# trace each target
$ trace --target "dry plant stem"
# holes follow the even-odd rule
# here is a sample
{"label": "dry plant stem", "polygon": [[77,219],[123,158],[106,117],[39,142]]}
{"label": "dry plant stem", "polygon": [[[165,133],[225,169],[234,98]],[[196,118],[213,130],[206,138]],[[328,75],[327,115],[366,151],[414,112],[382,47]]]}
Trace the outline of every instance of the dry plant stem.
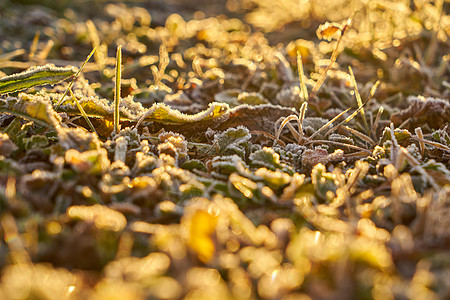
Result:
{"label": "dry plant stem", "polygon": [[309,96],[309,100],[310,99],[314,98],[317,93],[327,77],[328,72],[332,67],[337,58],[340,44],[345,33],[348,29],[351,26],[354,15],[352,17],[348,18],[346,23],[342,29],[341,29],[339,38],[338,38],[336,46],[332,53],[332,55],[330,59],[330,64],[329,64],[321,75],[319,79],[314,86]]}
{"label": "dry plant stem", "polygon": [[298,143],[301,144],[303,139],[303,124],[305,116],[306,110],[307,110],[308,102],[304,102],[301,107],[300,109],[298,121],[299,132],[299,136]]}
{"label": "dry plant stem", "polygon": [[343,111],[336,116],[325,124],[322,127],[309,137],[311,139],[318,135],[320,133],[327,128],[332,125],[332,123],[338,119],[340,117],[346,113],[351,109],[349,108],[347,108],[347,109]]}
{"label": "dry plant stem", "polygon": [[348,132],[356,136],[362,140],[366,142],[371,146],[374,146],[375,144],[375,142],[368,136],[350,127],[344,125],[344,126],[341,127]]}
{"label": "dry plant stem", "polygon": [[54,41],[53,40],[49,40],[42,51],[39,53],[38,60],[46,60],[50,52],[54,45]]}
{"label": "dry plant stem", "polygon": [[[423,141],[419,141],[419,145],[420,149],[421,157],[423,160],[425,149],[425,145]],[[415,132],[418,137],[423,140],[423,133],[421,127],[417,127],[416,129],[415,127]]]}
{"label": "dry plant stem", "polygon": [[377,138],[376,133],[378,127],[379,121],[384,110],[383,106],[380,106],[380,108],[378,110],[376,118],[374,124],[372,128],[372,136],[373,138]]}
{"label": "dry plant stem", "polygon": [[354,145],[342,143],[340,142],[325,140],[312,140],[314,141],[310,141],[305,145],[316,144],[330,144],[342,147],[346,147],[361,151],[371,155],[372,153],[371,151]]}
{"label": "dry plant stem", "polygon": [[114,132],[116,135],[119,131],[119,120],[120,122],[119,113],[120,94],[121,92],[121,73],[122,55],[121,51],[122,47],[121,45],[117,48],[116,58],[116,62],[115,83],[114,104]]}
{"label": "dry plant stem", "polygon": [[424,142],[422,143],[427,144],[437,148],[445,151],[450,152],[450,147],[447,146],[439,143],[423,139],[419,137],[413,136],[412,137],[412,138],[420,142]]}
{"label": "dry plant stem", "polygon": [[[99,48],[100,46],[100,40],[97,29],[96,29],[95,25],[91,20],[87,20],[86,23],[87,30],[89,35],[93,48]],[[99,51],[95,53],[95,60],[98,66],[99,71],[102,72],[105,68],[105,59],[102,52],[100,51]]]}
{"label": "dry plant stem", "polygon": [[278,130],[276,128],[276,135],[275,133],[276,142],[278,141],[280,136],[283,129],[286,125],[289,122],[293,120],[298,120],[298,117],[295,115],[291,115],[289,116],[283,120]]}
{"label": "dry plant stem", "polygon": [[392,144],[390,154],[390,159],[393,164],[397,170],[399,170],[401,166],[401,162],[399,162],[398,155],[399,144],[398,143],[395,136],[394,125],[393,123],[390,123],[390,128],[389,126],[390,131]]}
{"label": "dry plant stem", "polygon": [[[10,61],[13,58],[17,56],[19,56],[25,53],[26,53],[25,49],[18,49],[11,52],[5,53],[0,55],[0,62],[4,62]],[[1,67],[3,68],[8,67],[3,64],[5,63],[2,63],[2,65]]]}
{"label": "dry plant stem", "polygon": [[85,120],[89,126],[92,131],[93,132],[97,134],[95,128],[89,119],[86,113],[83,108],[80,104],[78,100],[75,96],[70,88],[69,87],[69,91],[72,98],[76,104],[78,109],[79,109]]}
{"label": "dry plant stem", "polygon": [[307,102],[309,101],[307,87],[305,82],[306,78],[305,78],[301,54],[299,50],[297,50],[297,61],[299,78],[302,95],[304,100]]}
{"label": "dry plant stem", "polygon": [[68,88],[67,88],[59,102],[57,103],[56,108],[57,110],[62,103],[63,103],[64,99],[68,92],[71,88],[74,82],[86,65],[89,60],[95,52],[96,50],[96,48],[94,48],[87,57],[85,61],[84,61],[82,65],[78,70],[74,76],[71,82],[69,83]]}
{"label": "dry plant stem", "polygon": [[298,131],[289,123],[286,124],[291,133],[297,141],[300,139],[300,135]]}
{"label": "dry plant stem", "polygon": [[38,30],[35,34],[34,38],[33,39],[32,43],[30,47],[30,51],[29,56],[28,56],[30,60],[33,59],[34,56],[37,50],[38,46],[39,39],[40,35],[40,31]]}

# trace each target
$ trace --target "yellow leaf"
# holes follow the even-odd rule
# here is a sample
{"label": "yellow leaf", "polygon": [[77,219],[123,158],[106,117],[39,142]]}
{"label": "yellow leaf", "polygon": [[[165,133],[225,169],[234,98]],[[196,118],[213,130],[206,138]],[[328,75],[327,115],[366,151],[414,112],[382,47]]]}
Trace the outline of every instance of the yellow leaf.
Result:
{"label": "yellow leaf", "polygon": [[337,23],[331,23],[327,22],[324,24],[320,25],[316,32],[318,38],[321,39],[325,39],[329,41],[330,41],[335,33],[341,30],[341,26]]}
{"label": "yellow leaf", "polygon": [[217,217],[214,216],[203,210],[197,210],[193,215],[191,219],[190,225],[189,236],[189,244],[190,248],[196,252],[200,260],[206,263],[206,262],[210,261],[214,254],[215,250],[215,246],[213,241],[211,235],[215,232],[217,223]]}

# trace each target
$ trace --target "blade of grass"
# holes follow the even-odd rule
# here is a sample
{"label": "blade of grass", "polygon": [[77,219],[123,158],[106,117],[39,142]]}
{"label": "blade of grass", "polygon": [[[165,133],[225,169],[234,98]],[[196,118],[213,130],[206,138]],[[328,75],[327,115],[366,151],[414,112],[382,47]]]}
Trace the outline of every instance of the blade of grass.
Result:
{"label": "blade of grass", "polygon": [[332,119],[329,121],[313,134],[309,137],[311,139],[318,135],[320,133],[325,129],[329,127],[335,121],[340,117],[346,113],[351,109],[349,108],[347,108],[347,109],[343,111],[336,116]]}
{"label": "blade of grass", "polygon": [[[423,137],[423,133],[421,127],[417,127],[416,129],[415,127],[415,132],[418,137],[418,138],[423,139],[424,139]],[[423,158],[425,151],[425,144],[421,141],[419,141],[420,151],[422,159]]]}
{"label": "blade of grass", "polygon": [[342,147],[346,147],[370,154],[372,154],[372,151],[362,148],[358,146],[353,145],[339,142],[326,140],[312,140],[307,143],[308,144],[329,144],[336,145]]}
{"label": "blade of grass", "polygon": [[412,155],[411,155],[407,149],[403,147],[399,147],[400,158],[405,158],[409,164],[423,176],[427,179],[431,186],[436,190],[440,190],[440,187],[436,182],[420,164],[420,162]]}
{"label": "blade of grass", "polygon": [[412,136],[410,137],[416,140],[425,144],[427,144],[434,147],[445,151],[450,152],[450,147],[447,146],[436,142],[431,141],[414,136]]}
{"label": "blade of grass", "polygon": [[83,70],[85,66],[96,50],[96,48],[93,48],[93,49],[87,57],[85,61],[84,61],[82,65],[78,70],[74,76],[71,82],[69,83],[68,88],[67,88],[59,102],[57,104],[55,108],[58,109],[61,104],[63,103],[64,99],[68,92],[71,88],[74,82],[79,75],[82,70]]}
{"label": "blade of grass", "polygon": [[297,61],[299,78],[301,90],[302,95],[304,100],[307,102],[309,101],[308,94],[308,92],[305,81],[306,78],[305,78],[301,54],[299,50],[297,50]]}
{"label": "blade of grass", "polygon": [[378,110],[377,114],[372,130],[372,136],[375,140],[376,137],[376,133],[381,116],[384,110],[384,107],[382,106],[380,106]]}
{"label": "blade of grass", "polygon": [[[86,20],[86,25],[89,37],[91,41],[93,48],[97,48],[100,50],[100,38],[98,34],[98,32],[92,20]],[[95,54],[95,60],[99,69],[99,70],[103,75],[103,71],[105,68],[105,60],[104,53],[103,51],[97,51]]]}
{"label": "blade of grass", "polygon": [[340,126],[352,120],[359,112],[373,97],[380,82],[378,80],[371,89],[370,95],[368,99],[356,110],[348,117],[340,123],[328,131],[325,135],[326,136],[327,136],[332,132],[338,128]]}
{"label": "blade of grass", "polygon": [[31,45],[30,48],[29,58],[30,60],[33,59],[33,58],[36,53],[38,46],[39,39],[40,35],[40,30],[36,31],[36,32]]}
{"label": "blade of grass", "polygon": [[32,68],[26,71],[1,78],[0,79],[0,95],[3,94],[15,92],[25,89],[40,85],[50,84],[54,84],[73,76],[76,72],[73,67],[65,67],[67,68],[56,67],[53,65],[45,65],[40,67]]}
{"label": "blade of grass", "polygon": [[[355,94],[356,99],[357,101],[358,107],[361,107],[362,105],[362,101],[357,84],[356,79],[355,77],[352,69],[350,65],[349,67],[349,71]],[[368,125],[365,114],[364,108],[361,108],[360,112],[362,117],[365,130],[368,131]]]}
{"label": "blade of grass", "polygon": [[299,138],[298,143],[300,144],[303,139],[303,124],[305,116],[306,110],[307,110],[308,102],[304,102],[301,107],[300,109],[298,121],[299,131]]}
{"label": "blade of grass", "polygon": [[15,57],[19,56],[25,53],[26,52],[25,49],[18,49],[11,52],[5,53],[0,55],[0,62],[8,61]]}
{"label": "blade of grass", "polygon": [[120,101],[121,85],[121,71],[122,57],[122,53],[121,51],[122,47],[120,44],[117,49],[116,58],[115,82],[114,104],[114,132],[115,134],[119,132],[119,123],[120,119],[119,114],[119,105]]}
{"label": "blade of grass", "polygon": [[275,134],[276,141],[275,139],[276,143],[278,141],[282,131],[288,122],[293,121],[291,120],[296,120],[299,118],[295,115],[291,115],[287,117],[282,121],[282,122],[279,128],[277,129],[276,130],[276,136]]}
{"label": "blade of grass", "polygon": [[53,40],[48,40],[48,41],[44,47],[39,54],[37,58],[38,61],[42,61],[46,60],[50,52],[54,45],[55,44]]}
{"label": "blade of grass", "polygon": [[375,142],[368,136],[358,131],[347,126],[343,126],[342,128],[352,134],[356,136],[362,140],[366,142],[371,146],[375,145]]}
{"label": "blade of grass", "polygon": [[70,88],[69,87],[69,91],[72,98],[75,103],[76,103],[77,107],[80,111],[82,115],[92,131],[93,132],[97,134],[95,128],[89,119],[86,113],[83,108],[80,104],[78,100],[75,96]]}

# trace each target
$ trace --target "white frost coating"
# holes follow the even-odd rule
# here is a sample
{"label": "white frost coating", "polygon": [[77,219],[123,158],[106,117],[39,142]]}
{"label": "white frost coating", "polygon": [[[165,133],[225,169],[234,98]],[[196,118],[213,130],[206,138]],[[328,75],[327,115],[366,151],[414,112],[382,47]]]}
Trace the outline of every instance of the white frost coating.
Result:
{"label": "white frost coating", "polygon": [[432,97],[425,97],[420,95],[418,96],[412,95],[407,97],[407,101],[411,103],[414,102],[428,102],[441,103],[445,105],[450,107],[450,104],[448,100]]}
{"label": "white frost coating", "polygon": [[116,146],[115,149],[114,161],[120,161],[125,162],[126,158],[128,142],[126,138],[122,136],[118,138],[115,141]]}
{"label": "white frost coating", "polygon": [[17,80],[27,78],[41,72],[47,72],[52,73],[49,75],[57,75],[67,73],[71,73],[75,74],[76,73],[78,69],[77,68],[73,66],[61,67],[56,67],[55,65],[51,64],[45,64],[47,65],[39,66],[33,66],[26,70],[26,71],[14,74],[0,78],[0,82],[6,82],[12,80]]}

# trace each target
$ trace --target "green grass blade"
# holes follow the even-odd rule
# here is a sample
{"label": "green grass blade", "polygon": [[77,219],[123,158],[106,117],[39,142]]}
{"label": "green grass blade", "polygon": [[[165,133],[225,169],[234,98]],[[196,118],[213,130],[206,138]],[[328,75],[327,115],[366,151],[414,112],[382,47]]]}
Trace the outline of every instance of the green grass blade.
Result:
{"label": "green grass blade", "polygon": [[75,96],[70,88],[69,87],[69,91],[71,96],[73,100],[76,104],[78,108],[81,113],[92,131],[93,132],[97,134],[95,128],[89,119],[86,113]]}
{"label": "green grass blade", "polygon": [[121,53],[122,46],[118,46],[117,50],[116,59],[115,85],[114,104],[114,132],[118,134],[119,128],[119,120],[120,122],[119,113],[120,94],[121,92],[121,71],[122,55],[122,51]]}
{"label": "green grass blade", "polygon": [[64,80],[72,76],[76,73],[76,69],[73,67],[57,67],[51,64],[50,64],[39,67],[35,67],[31,68],[26,71],[1,78],[0,79],[0,95],[3,94],[15,92],[36,86],[41,85],[50,84],[54,84]]}
{"label": "green grass blade", "polygon": [[64,99],[68,92],[71,88],[74,82],[87,63],[95,52],[97,48],[94,48],[87,57],[86,59],[73,78],[68,87],[64,93],[60,101],[57,103],[56,108],[57,110],[62,103],[63,103]]}

